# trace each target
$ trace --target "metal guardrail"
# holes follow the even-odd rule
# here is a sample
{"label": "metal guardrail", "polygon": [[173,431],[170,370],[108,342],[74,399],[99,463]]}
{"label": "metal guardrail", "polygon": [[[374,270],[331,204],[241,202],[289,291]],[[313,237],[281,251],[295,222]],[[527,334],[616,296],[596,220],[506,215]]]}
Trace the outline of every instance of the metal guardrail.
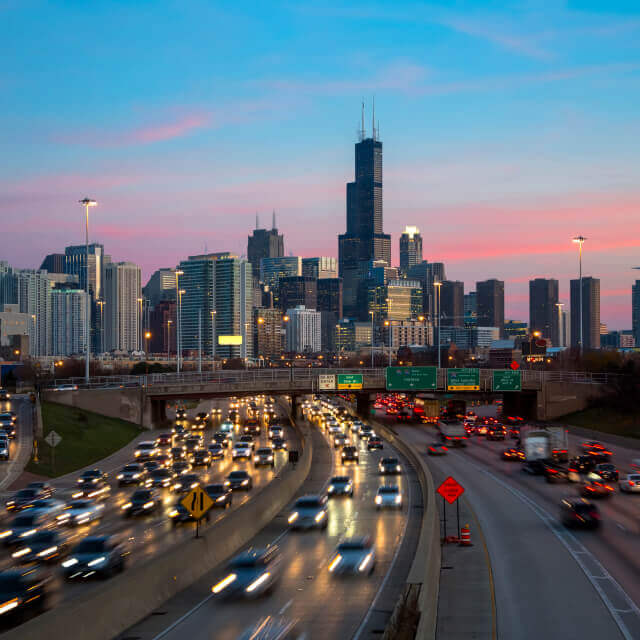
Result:
{"label": "metal guardrail", "polygon": [[[265,387],[283,389],[304,389],[318,391],[318,379],[320,375],[363,374],[363,389],[384,390],[386,385],[385,368],[347,369],[292,369],[281,369],[222,370],[211,372],[201,372],[161,373],[133,376],[103,376],[92,378],[87,385],[84,378],[71,378],[56,380],[47,388],[53,388],[63,385],[74,385],[81,389],[146,388],[205,385],[209,384]],[[545,383],[607,384],[613,380],[612,374],[575,371],[548,371],[522,370],[522,388],[528,390],[540,390]],[[492,392],[493,369],[480,369],[480,392]],[[437,382],[437,390],[445,390],[447,369],[438,369]]]}

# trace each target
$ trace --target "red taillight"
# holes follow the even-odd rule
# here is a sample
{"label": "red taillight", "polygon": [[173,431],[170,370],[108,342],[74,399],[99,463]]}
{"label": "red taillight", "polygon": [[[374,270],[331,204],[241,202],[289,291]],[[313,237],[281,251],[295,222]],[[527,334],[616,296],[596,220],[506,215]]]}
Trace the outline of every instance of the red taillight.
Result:
{"label": "red taillight", "polygon": [[600,514],[596,512],[591,512],[591,517],[595,520],[600,520]]}
{"label": "red taillight", "polygon": [[443,445],[442,450],[447,451],[448,451],[448,448],[444,446]]}

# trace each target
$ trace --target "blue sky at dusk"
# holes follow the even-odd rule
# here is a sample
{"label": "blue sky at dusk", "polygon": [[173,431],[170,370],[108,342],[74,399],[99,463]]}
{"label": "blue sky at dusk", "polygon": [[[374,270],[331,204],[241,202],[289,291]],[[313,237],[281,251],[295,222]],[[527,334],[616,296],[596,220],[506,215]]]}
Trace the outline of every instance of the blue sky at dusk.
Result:
{"label": "blue sky at dusk", "polygon": [[568,281],[577,272],[577,254],[570,236],[585,234],[585,274],[602,278],[602,320],[614,328],[630,328],[631,266],[640,265],[640,112],[640,8],[636,2],[553,1],[412,3],[400,2],[325,3],[301,2],[49,2],[0,0],[0,35],[3,53],[0,64],[0,216],[0,258],[20,267],[38,267],[44,255],[83,240],[83,216],[77,200],[87,194],[100,202],[92,212],[91,239],[102,242],[114,259],[138,261],[147,275],[204,249],[242,254],[257,211],[266,224],[275,208],[288,254],[337,256],[337,236],[345,228],[345,183],[353,178],[353,148],[364,98],[369,131],[373,95],[384,148],[384,219],[397,257],[397,239],[405,224],[415,224],[423,231],[425,259],[446,262],[448,278],[464,280],[468,292],[480,278],[505,279],[507,317],[528,320],[528,279],[535,276],[558,277],[563,301],[568,302]]}

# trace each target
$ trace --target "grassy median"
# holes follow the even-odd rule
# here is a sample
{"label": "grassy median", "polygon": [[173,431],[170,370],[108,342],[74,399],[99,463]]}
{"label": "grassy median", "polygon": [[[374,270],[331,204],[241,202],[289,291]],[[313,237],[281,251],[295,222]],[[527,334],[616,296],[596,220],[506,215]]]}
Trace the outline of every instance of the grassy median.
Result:
{"label": "grassy median", "polygon": [[558,422],[579,427],[586,428],[605,433],[635,438],[640,438],[640,413],[624,413],[608,407],[594,407],[562,417]]}
{"label": "grassy median", "polygon": [[132,423],[75,408],[44,401],[42,405],[42,414],[45,437],[53,429],[63,438],[55,449],[55,467],[51,447],[43,440],[38,439],[38,463],[32,459],[26,467],[26,471],[49,477],[61,476],[105,458],[125,446],[142,431]]}

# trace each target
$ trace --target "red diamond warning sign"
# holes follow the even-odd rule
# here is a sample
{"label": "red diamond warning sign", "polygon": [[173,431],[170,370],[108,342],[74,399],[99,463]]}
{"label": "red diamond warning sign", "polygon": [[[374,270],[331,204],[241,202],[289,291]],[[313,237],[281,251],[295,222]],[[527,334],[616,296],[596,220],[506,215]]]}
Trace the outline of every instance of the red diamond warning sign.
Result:
{"label": "red diamond warning sign", "polygon": [[438,487],[437,492],[448,502],[452,504],[464,493],[464,489],[454,478],[450,476]]}
{"label": "red diamond warning sign", "polygon": [[519,369],[520,366],[518,362],[514,360],[513,360],[510,366],[512,370],[516,370]]}

